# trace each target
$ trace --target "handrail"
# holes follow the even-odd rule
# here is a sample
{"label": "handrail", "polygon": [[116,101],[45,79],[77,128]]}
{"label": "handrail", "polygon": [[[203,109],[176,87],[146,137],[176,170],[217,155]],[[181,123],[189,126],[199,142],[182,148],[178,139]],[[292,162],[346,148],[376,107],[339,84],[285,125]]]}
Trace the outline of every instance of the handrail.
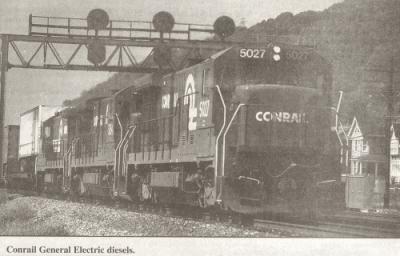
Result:
{"label": "handrail", "polygon": [[157,121],[160,120],[175,117],[177,115],[178,105],[180,106],[182,104],[180,103],[183,98],[196,94],[198,94],[198,92],[194,92],[194,93],[187,94],[177,98],[177,104],[175,108],[174,114],[172,115],[156,118],[146,120],[136,123],[137,125],[142,124],[149,122]]}
{"label": "handrail", "polygon": [[222,176],[224,176],[225,158],[225,151],[226,135],[230,128],[230,127],[238,112],[241,107],[247,105],[243,103],[242,103],[240,104],[239,104],[230,121],[224,133],[223,138],[223,152],[222,156],[223,160],[222,161]]}
{"label": "handrail", "polygon": [[[231,119],[231,120],[228,125],[224,133],[223,138],[223,142],[222,147],[223,151],[222,156],[221,173],[221,177],[225,176],[224,175],[225,159],[225,147],[226,135],[233,121],[236,116],[238,111],[239,111],[240,107],[244,106],[246,104],[240,103],[242,104],[239,104]],[[221,185],[220,191],[217,197],[217,201],[218,199],[219,201],[222,194],[222,187]]]}
{"label": "handrail", "polygon": [[[335,131],[337,135],[338,139],[340,143],[341,149],[341,163],[343,160],[343,150],[344,144],[341,137],[340,138],[339,129],[340,126],[341,130],[343,133],[346,141],[346,145],[344,146],[348,146],[349,144],[349,139],[340,120],[339,116],[339,112],[343,95],[343,91],[339,91],[340,94],[337,108],[331,108],[332,112],[333,110],[335,114]],[[348,166],[348,150],[347,148],[346,153],[345,165]]]}
{"label": "handrail", "polygon": [[[66,167],[69,166],[69,165],[72,160],[71,158],[71,154],[73,150],[76,145],[77,141],[81,138],[78,137],[73,139],[69,148],[65,154],[64,153],[63,160],[63,165],[64,163],[63,170],[63,186],[65,189],[65,175],[68,170],[66,170]],[[71,187],[71,178],[73,177],[70,177],[69,180],[69,184]],[[68,161],[67,159],[68,157]]]}
{"label": "handrail", "polygon": [[[338,104],[336,109],[336,113],[339,113],[340,105],[341,107],[341,102],[343,94],[343,91],[339,91],[340,94]],[[336,117],[335,122],[337,128],[338,124],[339,118],[337,114]]]}
{"label": "handrail", "polygon": [[[73,139],[78,138],[79,138],[81,142],[82,140],[84,144],[88,137],[89,139],[93,145],[93,147],[90,152],[90,154],[95,152],[96,154],[94,155],[97,155],[98,151],[98,148],[96,147],[97,143],[97,140],[95,139],[97,134],[96,132],[91,132],[83,134],[73,137]],[[92,136],[95,136],[95,138],[92,138]],[[88,152],[87,150],[84,152]]]}
{"label": "handrail", "polygon": [[[123,165],[124,163],[122,163],[118,160],[122,159],[122,162],[123,162],[124,158],[124,156],[121,158],[121,154],[124,154],[125,147],[127,143],[126,143],[131,137],[137,126],[135,125],[130,125],[122,140],[119,142],[115,150],[114,163],[114,179],[113,190],[115,194],[113,195],[118,196],[117,181],[117,177],[121,177],[119,172],[121,168],[120,167],[121,164]],[[122,147],[122,151],[121,153],[121,149]]]}
{"label": "handrail", "polygon": [[[87,19],[77,18],[55,17],[36,16],[30,15],[29,18],[29,35],[65,36],[72,36],[82,35],[89,36],[89,31],[93,31],[87,27]],[[108,33],[107,38],[113,38],[134,39],[142,38],[147,40],[158,39],[160,34],[154,27],[153,23],[150,21],[140,21],[118,20],[110,20],[109,26],[100,30]],[[187,38],[183,39],[190,41],[191,37],[201,36],[203,42],[213,42],[206,40],[203,34],[206,33],[214,33],[213,25],[203,24],[175,23],[175,29],[169,32],[163,33],[168,35],[165,38],[169,40],[174,39],[179,40],[182,34]],[[70,30],[73,30],[78,34],[72,35]],[[146,35],[142,37],[142,33],[146,33]],[[53,29],[53,33],[48,29]],[[126,32],[122,34],[117,32]],[[136,31],[135,35],[131,34]]]}
{"label": "handrail", "polygon": [[122,136],[123,128],[117,113],[115,114],[116,116],[116,118],[120,127],[121,132],[121,136],[120,141],[122,140]]}
{"label": "handrail", "polygon": [[[216,89],[217,88],[221,101],[222,102],[224,111],[223,124],[219,133],[216,138],[215,158],[214,176],[217,177],[218,175],[218,162],[219,140],[220,136],[221,136],[226,124],[226,105],[220,89],[219,85],[215,85]],[[217,181],[215,178],[214,185],[216,186]]]}
{"label": "handrail", "polygon": [[[32,18],[39,18],[52,19],[77,20],[83,21],[87,21],[88,20],[84,18],[80,18],[62,17],[46,16],[36,15],[38,16],[32,15]],[[150,21],[144,21],[126,20],[110,20],[110,22],[117,22],[136,23],[143,23],[148,24],[153,22]],[[209,24],[205,24],[187,23],[180,23],[176,22],[175,25],[179,25],[204,26],[211,27],[213,26]]]}

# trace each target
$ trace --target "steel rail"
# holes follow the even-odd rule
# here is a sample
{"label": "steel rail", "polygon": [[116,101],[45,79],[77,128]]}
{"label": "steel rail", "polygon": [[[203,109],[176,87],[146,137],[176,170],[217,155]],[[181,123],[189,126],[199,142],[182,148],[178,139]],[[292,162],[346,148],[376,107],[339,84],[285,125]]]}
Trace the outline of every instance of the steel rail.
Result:
{"label": "steel rail", "polygon": [[334,222],[318,222],[314,225],[306,225],[282,222],[257,219],[253,221],[254,227],[285,231],[286,232],[296,233],[301,236],[310,237],[335,238],[400,238],[400,232],[393,232],[386,229],[381,228],[358,225],[345,224],[341,224]]}

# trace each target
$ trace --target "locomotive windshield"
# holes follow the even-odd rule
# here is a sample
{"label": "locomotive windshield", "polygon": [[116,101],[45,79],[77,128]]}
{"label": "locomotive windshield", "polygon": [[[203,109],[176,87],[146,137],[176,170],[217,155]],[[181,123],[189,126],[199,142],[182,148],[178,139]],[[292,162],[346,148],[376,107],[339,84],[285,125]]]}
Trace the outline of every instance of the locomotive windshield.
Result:
{"label": "locomotive windshield", "polygon": [[[267,55],[267,53],[261,58],[255,58],[254,55],[251,57],[239,57],[240,75],[243,84],[277,84],[292,85],[311,88],[321,88],[324,82],[324,65],[321,65],[321,60],[315,53],[308,51],[291,50],[281,51],[278,57]],[[248,50],[243,52],[249,52],[249,48]]]}

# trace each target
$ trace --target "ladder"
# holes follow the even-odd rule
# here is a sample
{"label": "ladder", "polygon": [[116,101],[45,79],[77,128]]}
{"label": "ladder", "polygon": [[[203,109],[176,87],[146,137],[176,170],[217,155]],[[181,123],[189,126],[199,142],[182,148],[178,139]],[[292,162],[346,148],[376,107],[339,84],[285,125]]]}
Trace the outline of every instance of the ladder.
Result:
{"label": "ladder", "polygon": [[[71,171],[72,171],[71,167],[72,157],[72,152],[74,151],[77,141],[78,143],[79,138],[74,138],[70,146],[65,154],[63,158],[63,189],[64,191],[68,191],[71,187]],[[69,178],[67,181],[66,177],[70,177]]]}
{"label": "ladder", "polygon": [[124,136],[120,141],[117,146],[115,150],[114,169],[114,182],[113,186],[114,196],[118,196],[118,183],[119,177],[124,176],[126,176],[127,172],[126,158],[126,154],[128,146],[129,139],[131,138],[136,128],[136,125],[130,125]]}

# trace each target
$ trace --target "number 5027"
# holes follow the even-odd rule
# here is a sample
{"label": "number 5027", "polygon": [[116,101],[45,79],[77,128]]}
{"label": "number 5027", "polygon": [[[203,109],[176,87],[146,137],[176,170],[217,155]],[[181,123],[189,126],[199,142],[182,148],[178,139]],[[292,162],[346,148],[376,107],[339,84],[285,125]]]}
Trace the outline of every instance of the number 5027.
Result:
{"label": "number 5027", "polygon": [[286,54],[286,59],[299,60],[307,60],[309,53],[310,52],[296,51],[287,51]]}
{"label": "number 5027", "polygon": [[240,55],[238,55],[242,58],[256,58],[254,59],[264,58],[264,57],[266,50],[264,49],[240,49]]}

